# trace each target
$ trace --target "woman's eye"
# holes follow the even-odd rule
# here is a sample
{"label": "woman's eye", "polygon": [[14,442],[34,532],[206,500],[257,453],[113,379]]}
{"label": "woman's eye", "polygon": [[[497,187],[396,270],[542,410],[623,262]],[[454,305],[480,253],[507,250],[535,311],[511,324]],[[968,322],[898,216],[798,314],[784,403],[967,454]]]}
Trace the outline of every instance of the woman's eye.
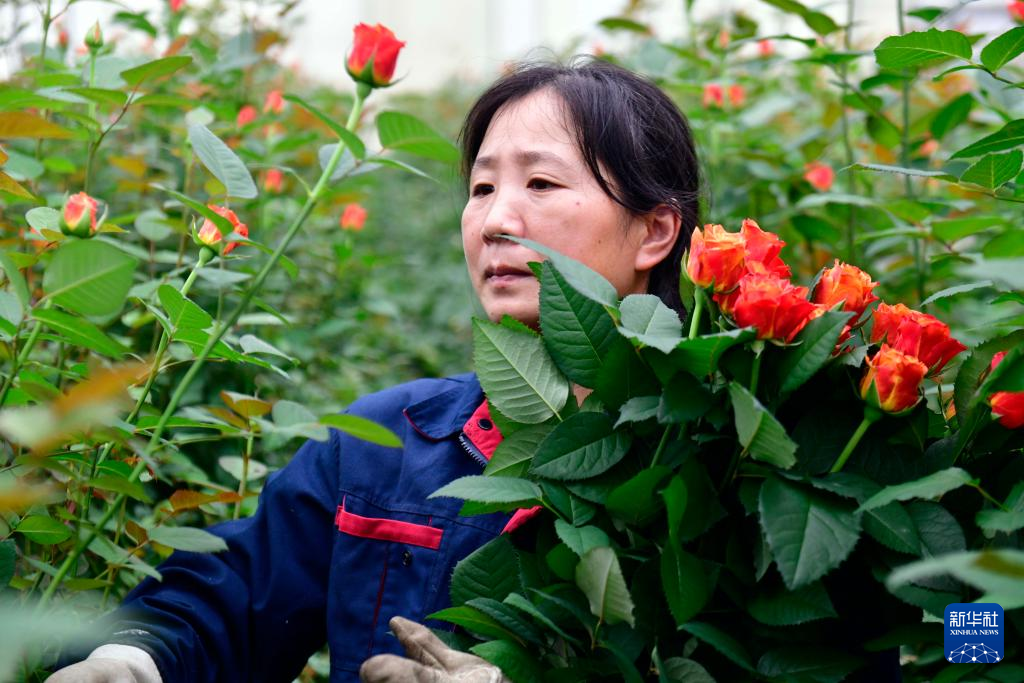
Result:
{"label": "woman's eye", "polygon": [[472,187],[472,196],[481,196],[489,194],[493,191],[493,186],[489,184],[483,183],[478,183]]}
{"label": "woman's eye", "polygon": [[555,184],[547,180],[539,178],[529,180],[528,186],[530,189],[541,190],[553,189],[553,188],[557,187]]}

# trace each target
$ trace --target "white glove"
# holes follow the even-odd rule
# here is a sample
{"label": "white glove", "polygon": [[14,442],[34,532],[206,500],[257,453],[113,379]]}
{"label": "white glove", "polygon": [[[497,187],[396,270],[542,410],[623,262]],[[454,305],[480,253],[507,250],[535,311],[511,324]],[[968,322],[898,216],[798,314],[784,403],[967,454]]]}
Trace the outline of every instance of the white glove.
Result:
{"label": "white glove", "polygon": [[360,678],[365,683],[510,683],[499,668],[476,656],[449,648],[425,626],[401,617],[394,617],[389,621],[389,626],[405,649],[408,658],[390,654],[377,655],[365,661],[360,668]]}
{"label": "white glove", "polygon": [[57,671],[47,679],[47,683],[162,683],[162,679],[156,666],[149,654],[140,648],[124,645],[109,644],[100,647],[93,651],[87,659]]}

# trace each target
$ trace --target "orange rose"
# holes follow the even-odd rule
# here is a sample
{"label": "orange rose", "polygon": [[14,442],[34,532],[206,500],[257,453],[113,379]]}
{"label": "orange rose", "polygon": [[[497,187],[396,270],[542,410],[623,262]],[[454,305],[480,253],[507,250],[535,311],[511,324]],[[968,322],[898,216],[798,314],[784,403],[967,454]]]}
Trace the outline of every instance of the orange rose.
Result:
{"label": "orange rose", "polygon": [[[998,417],[1000,424],[1009,429],[1015,429],[1024,427],[1024,391],[1013,392],[1005,391],[999,391],[989,396],[989,402],[993,415]],[[993,358],[990,365],[990,371],[1002,362],[1007,352],[1003,351],[996,354]]]}
{"label": "orange rose", "polygon": [[884,344],[880,350],[867,360],[868,367],[862,380],[860,388],[861,397],[870,404],[888,413],[900,413],[913,407],[920,398],[920,386],[928,370],[927,366],[916,358]]}
{"label": "orange rose", "polygon": [[742,107],[745,102],[745,90],[742,85],[736,84],[729,86],[727,93],[730,104],[735,107]]}
{"label": "orange rose", "polygon": [[281,192],[283,185],[283,174],[281,170],[274,168],[266,170],[264,181],[264,190],[268,192],[277,193]]}
{"label": "orange rose", "polygon": [[[217,246],[221,243],[223,236],[220,230],[212,220],[206,219],[198,232],[197,239],[200,244],[217,250]],[[231,210],[220,206],[209,204],[208,208],[223,217],[229,220],[232,225],[232,230],[247,239],[249,235],[247,225],[241,222],[235,213]],[[225,245],[220,255],[226,255],[241,243],[232,242]]]}
{"label": "orange rose", "polygon": [[347,61],[346,66],[348,72],[354,80],[374,88],[387,86],[391,83],[399,53],[405,43],[397,40],[393,32],[380,24],[372,27],[363,22],[354,27],[354,39],[352,51]]}
{"label": "orange rose", "polygon": [[724,106],[724,92],[721,84],[709,83],[704,85],[702,100],[703,107],[707,108],[713,105],[720,108]]}
{"label": "orange rose", "polygon": [[867,307],[879,298],[871,292],[879,284],[871,279],[870,275],[855,266],[843,263],[835,258],[834,265],[823,273],[814,291],[813,301],[829,309],[843,301],[842,310],[856,313],[850,323],[854,327]]}
{"label": "orange rose", "polygon": [[368,214],[367,210],[357,203],[353,203],[346,206],[340,219],[340,227],[345,230],[362,231]]}
{"label": "orange rose", "polygon": [[1024,0],[1015,0],[1008,3],[1007,9],[1012,19],[1019,23],[1024,23]]}
{"label": "orange rose", "polygon": [[737,294],[733,308],[733,317],[740,327],[755,327],[759,339],[772,339],[789,343],[815,315],[818,306],[807,300],[807,288],[795,286],[786,279],[760,274],[748,274],[740,280]]}
{"label": "orange rose", "polygon": [[251,105],[244,105],[238,112],[236,120],[236,128],[243,128],[254,121],[258,118],[258,113],[255,107]]}
{"label": "orange rose", "polygon": [[811,162],[805,166],[805,173],[803,177],[816,189],[820,191],[828,191],[831,187],[834,181],[834,173],[831,167],[820,162]]}
{"label": "orange rose", "polygon": [[741,234],[728,232],[720,224],[706,224],[703,233],[699,228],[695,228],[692,234],[688,260],[686,267],[689,278],[697,286],[702,288],[713,287],[714,292],[725,292],[733,289],[744,274],[745,242]]}
{"label": "orange rose", "polygon": [[755,220],[748,218],[743,221],[741,228],[745,246],[745,254],[744,265],[748,273],[771,275],[778,278],[788,279],[791,275],[791,271],[788,265],[783,262],[779,255],[785,243],[776,234],[762,230]]}
{"label": "orange rose", "polygon": [[871,339],[872,343],[883,341],[902,352],[915,357],[928,366],[928,375],[936,375],[955,356],[967,348],[958,341],[951,337],[949,327],[933,316],[910,309],[901,303],[893,306],[882,303],[875,311]]}
{"label": "orange rose", "polygon": [[281,90],[274,89],[268,92],[265,98],[263,109],[263,113],[271,113],[280,114],[283,110],[284,106],[284,102]]}

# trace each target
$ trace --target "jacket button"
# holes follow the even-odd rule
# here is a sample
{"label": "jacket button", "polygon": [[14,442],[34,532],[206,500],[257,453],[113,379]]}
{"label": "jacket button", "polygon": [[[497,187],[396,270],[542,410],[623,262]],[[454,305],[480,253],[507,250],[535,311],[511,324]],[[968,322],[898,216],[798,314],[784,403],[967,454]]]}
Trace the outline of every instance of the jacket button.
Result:
{"label": "jacket button", "polygon": [[402,561],[403,566],[407,566],[411,565],[413,557],[410,551],[407,549],[403,552]]}
{"label": "jacket button", "polygon": [[490,419],[483,418],[478,421],[478,426],[481,430],[488,431],[493,428],[493,424]]}

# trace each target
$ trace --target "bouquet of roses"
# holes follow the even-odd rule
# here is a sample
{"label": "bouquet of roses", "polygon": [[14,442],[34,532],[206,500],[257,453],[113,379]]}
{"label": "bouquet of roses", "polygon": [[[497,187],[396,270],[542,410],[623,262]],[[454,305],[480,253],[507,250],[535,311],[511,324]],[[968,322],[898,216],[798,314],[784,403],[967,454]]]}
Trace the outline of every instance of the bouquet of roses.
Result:
{"label": "bouquet of roses", "polygon": [[[880,303],[870,274],[838,260],[805,287],[794,284],[778,237],[748,219],[735,234],[713,224],[693,233],[680,290],[690,314],[686,332],[677,314],[651,294],[618,297],[610,282],[576,262],[529,240],[517,240],[549,258],[533,267],[540,282],[540,335],[512,320],[475,322],[475,363],[502,439],[482,476],[462,477],[434,494],[465,499],[464,515],[533,509],[534,533],[500,537],[459,563],[452,578],[452,607],[431,616],[460,626],[460,645],[497,664],[514,680],[839,681],[854,671],[876,672],[895,647],[903,650],[905,680],[926,679],[946,664],[941,624],[946,604],[976,601],[999,603],[1006,611],[1006,648],[1018,649],[1024,625],[1024,561],[1019,531],[1024,524],[1024,330],[988,341],[968,351],[937,318],[899,303]],[[999,674],[1024,679],[1024,667],[1003,662]],[[592,389],[580,406],[574,398],[573,385]]]}

